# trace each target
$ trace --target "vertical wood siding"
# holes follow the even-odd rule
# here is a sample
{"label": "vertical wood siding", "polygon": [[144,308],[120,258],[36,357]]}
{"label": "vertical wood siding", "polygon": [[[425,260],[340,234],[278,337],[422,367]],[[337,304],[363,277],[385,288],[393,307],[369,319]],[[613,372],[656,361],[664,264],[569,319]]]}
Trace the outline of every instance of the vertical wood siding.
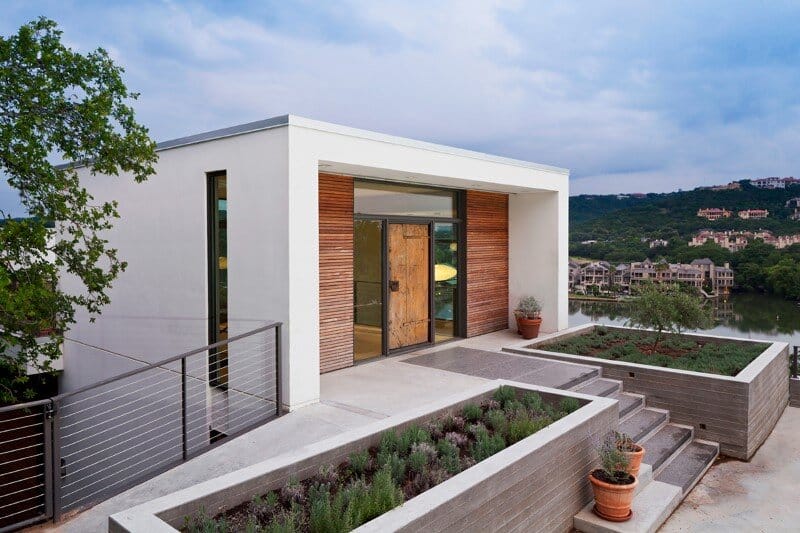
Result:
{"label": "vertical wood siding", "polygon": [[320,284],[319,288],[320,306],[320,372],[324,373],[353,365],[354,333],[353,296],[353,178],[343,176],[319,174],[319,258]]}
{"label": "vertical wood siding", "polygon": [[466,307],[467,321],[466,334],[470,337],[508,328],[508,258],[509,254],[508,235],[508,195],[504,194],[473,191],[466,191],[466,254],[467,258]]}

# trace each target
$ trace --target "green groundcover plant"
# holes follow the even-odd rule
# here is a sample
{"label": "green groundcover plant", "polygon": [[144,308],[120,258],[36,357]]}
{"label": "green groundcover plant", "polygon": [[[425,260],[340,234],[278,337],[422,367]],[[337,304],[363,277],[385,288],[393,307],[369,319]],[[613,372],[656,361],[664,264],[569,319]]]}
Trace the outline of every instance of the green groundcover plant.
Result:
{"label": "green groundcover plant", "polygon": [[[537,346],[543,350],[655,366],[730,376],[735,376],[764,351],[768,345],[761,343],[698,338],[690,336],[611,328],[599,326],[583,334]],[[655,340],[658,335],[662,340]]]}
{"label": "green groundcover plant", "polygon": [[183,530],[188,532],[221,533],[234,531],[261,532],[293,532],[334,533],[350,531],[513,444],[580,408],[580,402],[574,398],[564,398],[558,403],[550,403],[533,391],[520,394],[510,386],[500,386],[491,398],[479,405],[473,403],[465,405],[458,413],[451,413],[422,425],[413,425],[399,432],[391,430],[383,434],[378,446],[351,454],[347,461],[338,465],[323,465],[315,477],[300,481],[291,478],[283,488],[255,496],[250,502],[217,516],[211,516],[205,511],[186,517]]}

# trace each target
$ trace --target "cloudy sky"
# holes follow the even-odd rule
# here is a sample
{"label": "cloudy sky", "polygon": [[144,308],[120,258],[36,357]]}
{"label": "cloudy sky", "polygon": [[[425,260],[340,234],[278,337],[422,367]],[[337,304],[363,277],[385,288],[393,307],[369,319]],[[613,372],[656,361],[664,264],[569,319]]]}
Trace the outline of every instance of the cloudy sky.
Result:
{"label": "cloudy sky", "polygon": [[[0,34],[7,35],[40,14],[58,21],[70,46],[83,52],[103,45],[125,69],[128,87],[143,94],[135,107],[156,141],[287,113],[569,168],[573,194],[666,191],[754,176],[800,175],[800,2],[727,2],[572,2],[378,1],[308,2],[273,1],[69,1],[3,0],[0,4]],[[0,185],[0,210],[19,212],[14,193]]]}

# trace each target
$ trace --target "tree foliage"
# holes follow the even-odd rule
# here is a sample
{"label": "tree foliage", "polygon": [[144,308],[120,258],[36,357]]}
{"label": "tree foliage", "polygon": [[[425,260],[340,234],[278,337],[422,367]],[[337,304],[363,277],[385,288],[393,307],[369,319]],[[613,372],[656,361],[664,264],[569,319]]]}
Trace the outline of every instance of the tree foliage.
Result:
{"label": "tree foliage", "polygon": [[[698,190],[661,194],[648,194],[643,197],[618,197],[614,195],[583,195],[570,198],[570,255],[615,263],[641,261],[647,258],[657,261],[662,259],[671,262],[689,263],[694,259],[708,258],[718,265],[730,263],[735,272],[736,285],[742,289],[771,292],[790,298],[798,299],[794,291],[787,290],[770,281],[768,270],[787,258],[800,262],[800,244],[780,250],[756,238],[741,251],[731,252],[712,242],[695,247],[688,246],[688,242],[700,229],[756,231],[762,229],[769,230],[777,235],[800,233],[800,221],[789,219],[792,211],[786,204],[791,198],[800,197],[800,186],[793,186],[786,189],[768,190],[757,189],[744,182],[741,189],[720,191]],[[706,207],[724,207],[734,212],[731,218],[712,221],[697,217],[697,210]],[[765,208],[771,212],[769,218],[760,220],[743,220],[734,214],[737,210],[754,207]],[[656,238],[668,240],[668,246],[651,248],[647,240]],[[581,244],[589,240],[598,240],[592,244]]]}
{"label": "tree foliage", "polygon": [[[57,23],[42,17],[21,27],[16,35],[0,38],[0,172],[17,192],[29,218],[12,219],[9,213],[0,214],[0,403],[16,401],[33,393],[25,387],[27,364],[46,371],[59,353],[64,331],[74,320],[76,309],[83,308],[94,318],[109,301],[108,290],[126,265],[102,235],[119,216],[116,202],[96,202],[79,181],[75,166],[86,166],[90,174],[118,175],[125,172],[139,183],[152,174],[156,158],[154,142],[149,138],[147,129],[136,122],[131,102],[139,95],[128,91],[122,79],[123,71],[101,47],[84,55],[63,45]],[[60,280],[66,275],[77,290],[67,291]],[[56,166],[49,161],[58,157],[68,165]]]}
{"label": "tree foliage", "polygon": [[635,327],[652,329],[656,332],[653,349],[654,351],[661,340],[664,332],[672,332],[679,333],[683,330],[709,328],[712,322],[711,313],[703,307],[701,299],[689,290],[677,284],[644,284],[639,288],[637,296],[630,304],[628,324]]}

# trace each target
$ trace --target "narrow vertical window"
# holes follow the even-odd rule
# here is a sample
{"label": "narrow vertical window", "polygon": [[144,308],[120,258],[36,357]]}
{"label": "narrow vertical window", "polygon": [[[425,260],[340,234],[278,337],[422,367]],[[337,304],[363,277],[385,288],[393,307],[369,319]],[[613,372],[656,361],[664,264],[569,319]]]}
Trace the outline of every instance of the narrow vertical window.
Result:
{"label": "narrow vertical window", "polygon": [[[208,173],[208,283],[209,305],[209,345],[228,339],[228,296],[227,269],[228,265],[227,246],[227,180],[225,172]],[[227,345],[209,350],[209,382],[212,386],[226,388],[228,383],[228,368]]]}

